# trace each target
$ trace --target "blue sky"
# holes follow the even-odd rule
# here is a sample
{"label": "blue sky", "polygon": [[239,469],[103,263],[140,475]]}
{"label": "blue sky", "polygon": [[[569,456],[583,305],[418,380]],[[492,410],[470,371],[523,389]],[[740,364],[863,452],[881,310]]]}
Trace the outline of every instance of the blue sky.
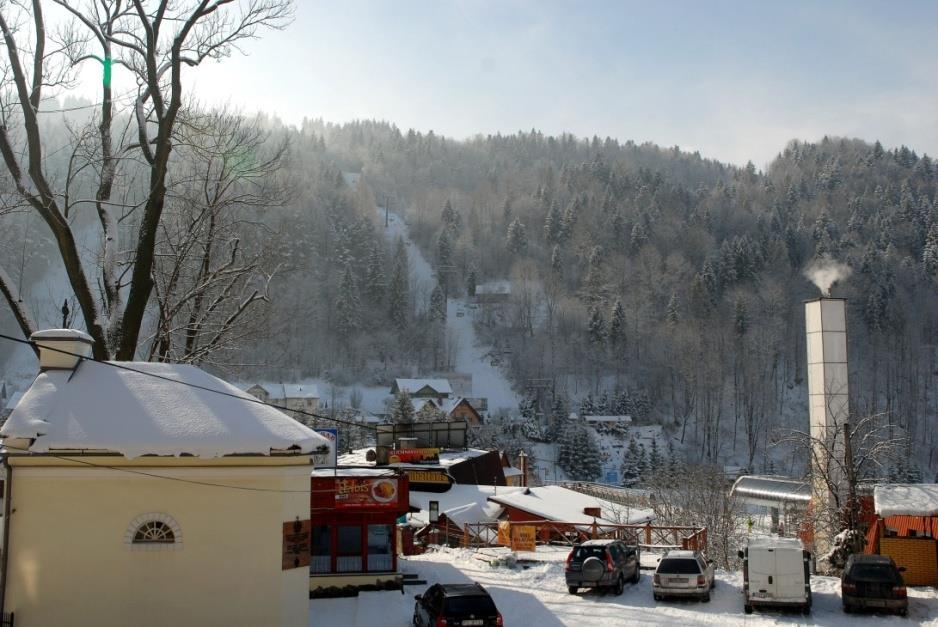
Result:
{"label": "blue sky", "polygon": [[390,119],[404,129],[412,127],[462,138],[478,133],[508,132],[535,127],[547,133],[611,136],[699,150],[703,155],[741,164],[750,159],[762,168],[792,139],[817,140],[825,134],[880,139],[887,145],[907,144],[920,153],[938,154],[938,2],[750,2],[362,1],[329,2],[298,0],[295,22],[283,32],[271,32],[245,46],[246,58],[236,55],[219,64],[199,69],[188,77],[202,99],[210,103],[229,102],[247,112],[261,109],[294,123],[306,116],[341,122],[356,118]]}

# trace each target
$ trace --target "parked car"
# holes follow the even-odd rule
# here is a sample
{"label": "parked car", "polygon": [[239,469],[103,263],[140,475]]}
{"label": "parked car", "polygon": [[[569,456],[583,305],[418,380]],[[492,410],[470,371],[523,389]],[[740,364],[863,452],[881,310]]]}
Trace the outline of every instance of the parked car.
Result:
{"label": "parked car", "polygon": [[810,568],[811,554],[804,547],[801,541],[795,538],[769,538],[752,538],[745,550],[739,552],[739,556],[743,561],[744,609],[747,614],[752,613],[754,608],[791,608],[800,610],[804,614],[809,614],[812,602],[810,582]]}
{"label": "parked car", "polygon": [[666,553],[658,562],[653,580],[653,594],[656,601],[668,596],[687,596],[696,597],[705,602],[709,602],[712,589],[715,585],[715,568],[712,560],[708,560],[699,551],[681,550],[674,550]]}
{"label": "parked car", "polygon": [[470,584],[433,584],[421,595],[416,595],[413,622],[414,627],[503,627],[503,619],[487,591],[478,583]]}
{"label": "parked car", "polygon": [[640,550],[637,544],[629,544],[621,540],[590,540],[574,546],[566,560],[565,577],[570,594],[576,594],[579,588],[604,588],[612,590],[617,595],[622,593],[626,581],[637,583],[640,578]]}
{"label": "parked car", "polygon": [[841,580],[843,610],[847,613],[860,609],[882,609],[892,611],[902,616],[906,615],[908,611],[907,591],[901,574],[906,568],[897,568],[891,557],[876,555],[853,555],[848,558]]}

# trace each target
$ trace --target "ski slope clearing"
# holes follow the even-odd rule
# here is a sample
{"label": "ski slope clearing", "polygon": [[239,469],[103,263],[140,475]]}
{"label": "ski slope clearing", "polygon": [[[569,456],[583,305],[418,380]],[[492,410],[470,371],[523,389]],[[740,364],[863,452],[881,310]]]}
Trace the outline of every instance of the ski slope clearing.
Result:
{"label": "ski slope clearing", "polygon": [[[456,355],[455,368],[456,372],[472,374],[473,395],[488,398],[488,411],[494,413],[501,409],[513,411],[517,410],[520,398],[499,368],[491,364],[488,355],[492,347],[481,344],[473,326],[473,310],[466,299],[448,298],[446,327],[448,340],[455,342]],[[399,236],[406,242],[411,274],[411,286],[415,301],[415,308],[418,313],[426,311],[429,301],[429,296],[437,282],[435,272],[420,250],[411,240],[407,225],[399,215],[390,212],[388,219],[388,226],[385,230],[385,236],[393,243]],[[378,208],[379,213],[383,218],[384,208]]]}
{"label": "ski slope clearing", "polygon": [[[813,577],[812,582],[814,605],[811,616],[788,613],[758,613],[748,616],[743,613],[741,574],[720,572],[711,603],[673,601],[655,602],[652,597],[650,571],[643,571],[641,582],[627,587],[621,596],[589,591],[568,595],[563,576],[564,551],[544,555],[539,552],[531,557],[547,560],[532,563],[528,568],[492,567],[480,558],[491,559],[491,553],[459,549],[443,549],[437,552],[401,559],[403,572],[416,573],[430,584],[438,582],[457,583],[477,581],[488,589],[509,627],[535,625],[539,627],[572,626],[584,627],[672,625],[763,625],[794,624],[835,626],[938,625],[938,592],[930,588],[909,588],[909,618],[873,614],[847,615],[841,611],[839,578]],[[310,600],[310,625],[338,625],[366,627],[411,625],[415,594],[423,593],[427,586],[407,586],[404,592],[362,592],[358,598]]]}

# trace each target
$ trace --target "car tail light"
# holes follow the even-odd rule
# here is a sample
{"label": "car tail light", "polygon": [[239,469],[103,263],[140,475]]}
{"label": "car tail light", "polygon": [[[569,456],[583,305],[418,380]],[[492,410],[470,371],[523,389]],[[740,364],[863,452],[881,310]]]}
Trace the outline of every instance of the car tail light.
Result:
{"label": "car tail light", "polygon": [[698,575],[697,578],[697,584],[698,586],[702,586],[706,584],[706,577],[703,575]]}
{"label": "car tail light", "polygon": [[905,586],[893,586],[893,594],[899,598],[907,598],[907,590]]}
{"label": "car tail light", "polygon": [[655,574],[653,580],[655,585],[660,585],[660,576],[657,574]]}
{"label": "car tail light", "polygon": [[447,627],[447,622],[445,617],[438,617],[435,623],[435,627]]}
{"label": "car tail light", "polygon": [[842,593],[854,594],[856,591],[856,585],[851,583],[842,583]]}
{"label": "car tail light", "polygon": [[607,553],[606,556],[606,566],[609,571],[613,571],[615,568],[615,564],[611,555],[611,554]]}
{"label": "car tail light", "polygon": [[573,552],[572,550],[566,559],[566,564],[565,566],[566,570],[569,570],[573,559]]}
{"label": "car tail light", "polygon": [[498,612],[496,619],[496,626],[499,627],[503,627],[504,624],[502,615]]}

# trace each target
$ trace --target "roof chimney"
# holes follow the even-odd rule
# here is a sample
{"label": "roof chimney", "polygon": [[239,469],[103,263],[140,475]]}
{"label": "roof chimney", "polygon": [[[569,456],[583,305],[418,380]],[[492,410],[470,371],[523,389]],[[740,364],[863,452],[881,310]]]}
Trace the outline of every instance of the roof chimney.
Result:
{"label": "roof chimney", "polygon": [[39,347],[40,356],[39,358],[41,371],[52,369],[74,369],[82,358],[90,358],[92,354],[93,340],[89,335],[81,331],[73,329],[49,329],[33,333],[29,339]]}

